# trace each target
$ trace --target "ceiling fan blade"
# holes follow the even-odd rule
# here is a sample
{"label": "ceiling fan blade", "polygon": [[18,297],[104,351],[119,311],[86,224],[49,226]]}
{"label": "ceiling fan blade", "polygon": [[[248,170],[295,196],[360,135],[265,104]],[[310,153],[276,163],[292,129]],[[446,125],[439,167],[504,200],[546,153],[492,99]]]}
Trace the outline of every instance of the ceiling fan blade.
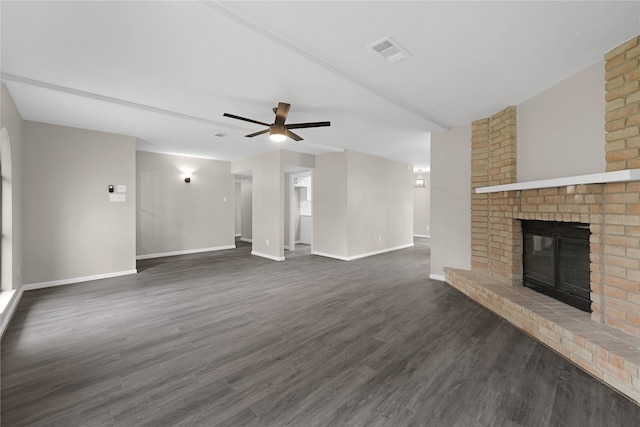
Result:
{"label": "ceiling fan blade", "polygon": [[265,130],[260,131],[250,134],[244,136],[246,137],[253,137],[266,133],[270,132],[269,131],[269,129],[265,129]]}
{"label": "ceiling fan blade", "polygon": [[323,122],[314,122],[304,123],[288,124],[287,123],[286,128],[291,129],[308,128],[315,127],[323,127],[330,126],[330,122],[329,121],[325,121]]}
{"label": "ceiling fan blade", "polygon": [[288,129],[285,128],[285,130],[286,136],[296,141],[301,141],[304,139],[292,132]]}
{"label": "ceiling fan blade", "polygon": [[290,104],[280,102],[277,107],[276,114],[275,124],[282,125],[283,125],[287,117],[290,108]]}
{"label": "ceiling fan blade", "polygon": [[223,116],[232,118],[245,121],[252,123],[259,124],[265,126],[270,126],[269,124],[258,121],[251,119],[245,118],[240,116],[234,115],[228,113],[224,113]]}

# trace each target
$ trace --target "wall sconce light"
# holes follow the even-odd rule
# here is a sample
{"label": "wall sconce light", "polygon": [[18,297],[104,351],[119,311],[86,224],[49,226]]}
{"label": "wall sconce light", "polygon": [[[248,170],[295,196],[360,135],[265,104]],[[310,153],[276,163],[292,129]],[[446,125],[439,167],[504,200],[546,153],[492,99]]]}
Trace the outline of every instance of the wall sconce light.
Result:
{"label": "wall sconce light", "polygon": [[186,183],[190,183],[191,181],[191,177],[186,177],[185,180]]}
{"label": "wall sconce light", "polygon": [[426,181],[422,176],[420,172],[421,172],[421,168],[417,171],[419,172],[417,177],[415,178],[414,183],[414,187],[426,187]]}

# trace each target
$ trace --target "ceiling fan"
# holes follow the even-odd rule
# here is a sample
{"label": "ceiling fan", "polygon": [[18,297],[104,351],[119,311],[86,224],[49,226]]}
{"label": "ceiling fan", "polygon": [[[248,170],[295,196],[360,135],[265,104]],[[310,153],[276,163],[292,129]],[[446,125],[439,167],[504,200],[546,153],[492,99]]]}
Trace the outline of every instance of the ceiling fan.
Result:
{"label": "ceiling fan", "polygon": [[222,114],[225,115],[223,116],[258,124],[265,126],[268,126],[268,129],[246,135],[246,137],[254,137],[268,132],[270,135],[270,139],[276,142],[283,142],[287,137],[297,141],[301,141],[304,139],[289,130],[294,129],[317,127],[323,127],[330,126],[330,121],[301,123],[289,124],[284,124],[290,108],[290,104],[280,102],[277,108],[273,108],[273,112],[276,114],[275,122],[270,124],[227,113]]}

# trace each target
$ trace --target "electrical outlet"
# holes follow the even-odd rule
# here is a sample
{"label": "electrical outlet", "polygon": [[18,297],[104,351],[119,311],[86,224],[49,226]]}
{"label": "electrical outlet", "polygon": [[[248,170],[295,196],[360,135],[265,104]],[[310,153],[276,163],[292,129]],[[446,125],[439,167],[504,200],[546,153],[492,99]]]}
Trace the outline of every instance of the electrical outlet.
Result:
{"label": "electrical outlet", "polygon": [[223,202],[227,203],[225,202],[227,202],[227,197],[223,197]]}
{"label": "electrical outlet", "polygon": [[380,242],[382,241],[382,237],[380,234],[378,240]]}
{"label": "electrical outlet", "polygon": [[269,246],[269,239],[266,239],[266,246]]}

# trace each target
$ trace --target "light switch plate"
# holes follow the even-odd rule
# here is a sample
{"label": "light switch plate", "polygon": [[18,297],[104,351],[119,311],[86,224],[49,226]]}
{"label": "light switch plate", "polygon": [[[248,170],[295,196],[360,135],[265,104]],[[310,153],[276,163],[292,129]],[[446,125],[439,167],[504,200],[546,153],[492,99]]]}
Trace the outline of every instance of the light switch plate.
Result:
{"label": "light switch plate", "polygon": [[124,194],[109,194],[109,198],[110,202],[126,202],[126,195]]}
{"label": "light switch plate", "polygon": [[126,193],[126,185],[117,185],[117,189],[116,189],[118,193]]}

